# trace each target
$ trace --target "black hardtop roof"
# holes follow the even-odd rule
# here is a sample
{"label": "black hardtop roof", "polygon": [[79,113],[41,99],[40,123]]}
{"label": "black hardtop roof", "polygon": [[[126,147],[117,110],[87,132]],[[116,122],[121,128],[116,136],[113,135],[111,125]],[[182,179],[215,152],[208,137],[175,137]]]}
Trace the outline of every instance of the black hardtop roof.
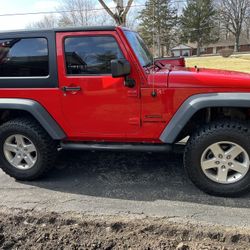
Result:
{"label": "black hardtop roof", "polygon": [[2,31],[0,31],[0,38],[4,36],[5,37],[9,35],[11,35],[15,34],[16,36],[20,34],[20,35],[29,34],[36,35],[47,33],[65,32],[80,31],[114,31],[116,28],[116,26],[88,26],[84,27],[80,27],[64,28],[58,28],[46,29],[42,29],[20,30]]}

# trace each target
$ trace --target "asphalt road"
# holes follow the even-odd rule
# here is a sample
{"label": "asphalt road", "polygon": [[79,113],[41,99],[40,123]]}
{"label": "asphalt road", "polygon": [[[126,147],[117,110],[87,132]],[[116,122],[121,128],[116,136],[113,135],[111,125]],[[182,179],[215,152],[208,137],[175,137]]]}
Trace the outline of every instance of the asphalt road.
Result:
{"label": "asphalt road", "polygon": [[17,182],[0,171],[0,206],[11,209],[16,208],[61,212],[74,212],[95,215],[115,215],[136,216],[140,217],[149,216],[164,217],[170,220],[217,224],[231,226],[250,227],[250,194],[240,198],[220,198],[207,195],[202,192],[192,185],[186,176],[182,164],[182,154],[156,154],[137,153],[77,152],[63,151],[59,156],[54,168],[42,180],[31,182]]}

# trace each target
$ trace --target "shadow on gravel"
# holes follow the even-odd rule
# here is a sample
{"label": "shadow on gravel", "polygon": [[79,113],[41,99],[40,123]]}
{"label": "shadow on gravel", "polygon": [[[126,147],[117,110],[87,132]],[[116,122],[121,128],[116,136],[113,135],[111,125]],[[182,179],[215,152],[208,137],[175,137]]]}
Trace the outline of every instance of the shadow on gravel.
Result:
{"label": "shadow on gravel", "polygon": [[38,181],[27,183],[31,185],[67,193],[71,193],[110,198],[143,201],[167,200],[193,202],[195,203],[216,205],[232,207],[250,207],[250,194],[244,197],[231,199],[229,198],[220,198],[206,195],[191,184],[186,175],[183,168],[181,153],[163,154],[156,153],[152,154],[142,153],[117,153],[97,152],[93,153],[89,152],[77,152],[65,151],[60,153],[55,168],[50,171],[46,177]]}

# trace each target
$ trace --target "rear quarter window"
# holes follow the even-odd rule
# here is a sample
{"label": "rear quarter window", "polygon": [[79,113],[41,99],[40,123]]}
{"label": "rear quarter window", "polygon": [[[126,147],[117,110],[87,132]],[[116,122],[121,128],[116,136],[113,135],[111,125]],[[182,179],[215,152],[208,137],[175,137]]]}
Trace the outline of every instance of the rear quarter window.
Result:
{"label": "rear quarter window", "polygon": [[49,61],[48,42],[46,38],[12,38],[8,39],[0,39],[0,77],[45,77],[49,75]]}

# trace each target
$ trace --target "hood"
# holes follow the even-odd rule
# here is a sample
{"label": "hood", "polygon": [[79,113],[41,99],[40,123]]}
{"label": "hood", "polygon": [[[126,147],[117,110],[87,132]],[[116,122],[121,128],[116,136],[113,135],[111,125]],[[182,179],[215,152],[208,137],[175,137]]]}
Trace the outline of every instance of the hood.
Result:
{"label": "hood", "polygon": [[206,69],[177,67],[173,67],[170,71],[169,75],[168,84],[169,87],[203,87],[224,88],[250,88],[250,74],[232,71]]}

